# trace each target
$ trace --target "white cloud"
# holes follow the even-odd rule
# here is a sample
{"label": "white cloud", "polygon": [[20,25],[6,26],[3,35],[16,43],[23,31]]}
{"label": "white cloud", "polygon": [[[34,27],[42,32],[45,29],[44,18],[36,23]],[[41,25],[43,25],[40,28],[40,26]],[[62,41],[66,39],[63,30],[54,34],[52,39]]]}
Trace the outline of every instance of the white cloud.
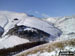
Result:
{"label": "white cloud", "polygon": [[50,16],[44,13],[41,14],[41,15],[46,18],[49,17],[50,17]]}
{"label": "white cloud", "polygon": [[37,11],[35,11],[36,14],[41,14]]}

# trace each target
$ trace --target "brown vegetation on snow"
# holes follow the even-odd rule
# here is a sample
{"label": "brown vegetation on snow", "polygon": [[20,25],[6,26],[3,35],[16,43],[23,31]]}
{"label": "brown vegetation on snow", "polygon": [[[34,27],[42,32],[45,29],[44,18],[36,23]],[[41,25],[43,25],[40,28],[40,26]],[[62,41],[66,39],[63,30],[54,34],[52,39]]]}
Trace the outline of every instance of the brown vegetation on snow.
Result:
{"label": "brown vegetation on snow", "polygon": [[16,55],[17,56],[27,56],[29,54],[33,54],[38,52],[42,52],[41,53],[46,51],[49,52],[50,52],[56,49],[57,48],[61,49],[59,50],[64,49],[65,46],[75,46],[75,39],[70,39],[72,40],[67,40],[54,42],[41,45],[30,49],[22,52]]}

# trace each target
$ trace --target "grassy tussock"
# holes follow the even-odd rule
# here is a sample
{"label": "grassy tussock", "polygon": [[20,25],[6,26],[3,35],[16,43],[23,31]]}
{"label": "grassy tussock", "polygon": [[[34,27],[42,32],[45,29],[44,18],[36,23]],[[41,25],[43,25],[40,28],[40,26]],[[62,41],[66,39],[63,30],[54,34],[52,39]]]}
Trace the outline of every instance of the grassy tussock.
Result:
{"label": "grassy tussock", "polygon": [[61,41],[49,43],[38,46],[25,51],[15,56],[27,56],[29,54],[33,54],[38,52],[38,51],[42,53],[46,51],[49,52],[50,52],[56,49],[57,48],[61,49],[59,50],[64,49],[65,46],[75,46],[75,39],[70,39],[72,40]]}

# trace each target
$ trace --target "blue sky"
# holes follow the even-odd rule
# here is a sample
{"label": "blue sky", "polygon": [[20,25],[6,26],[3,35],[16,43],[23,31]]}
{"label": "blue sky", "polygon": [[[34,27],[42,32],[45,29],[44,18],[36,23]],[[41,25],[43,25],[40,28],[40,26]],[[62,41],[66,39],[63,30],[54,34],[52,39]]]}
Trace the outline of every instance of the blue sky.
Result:
{"label": "blue sky", "polygon": [[75,15],[75,0],[0,0],[0,10],[3,11],[11,11],[18,12],[22,12],[26,13],[31,14],[38,17],[50,17],[48,16],[52,17],[63,16],[68,16]]}

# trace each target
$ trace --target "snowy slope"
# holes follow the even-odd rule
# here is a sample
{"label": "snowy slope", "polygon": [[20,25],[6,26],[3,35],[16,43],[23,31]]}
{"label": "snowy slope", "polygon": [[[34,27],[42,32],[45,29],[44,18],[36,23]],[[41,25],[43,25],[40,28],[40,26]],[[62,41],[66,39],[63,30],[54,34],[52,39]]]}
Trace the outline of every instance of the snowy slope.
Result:
{"label": "snowy slope", "polygon": [[[0,49],[5,48],[13,47],[13,46],[25,43],[29,42],[29,40],[21,38],[17,36],[11,35],[13,36],[5,36],[4,39],[3,38],[1,42],[0,40]],[[7,38],[6,39],[6,37],[7,37]]]}
{"label": "snowy slope", "polygon": [[[60,19],[64,19],[62,20],[61,21],[56,23],[57,26],[61,29],[63,29],[61,30],[65,33],[63,34],[68,34],[72,32],[75,32],[75,26],[74,28],[75,22],[75,17],[65,17]],[[65,31],[65,29],[66,29],[66,30]]]}
{"label": "snowy slope", "polygon": [[57,21],[56,26],[57,27],[63,31],[63,33],[59,39],[57,40],[62,40],[73,39],[74,38],[75,40],[75,16],[66,16],[68,17],[63,17],[59,20]]}
{"label": "snowy slope", "polygon": [[57,36],[61,35],[62,32],[51,24],[49,24],[46,22],[40,19],[33,17],[27,17],[25,18],[18,23],[17,25],[23,25],[33,27],[41,30],[48,33],[53,37],[59,37]]}
{"label": "snowy slope", "polygon": [[[61,31],[53,26],[52,24],[49,24],[37,18],[28,16],[26,14],[22,13],[9,12],[5,11],[1,11],[0,14],[1,15],[2,15],[6,18],[0,18],[1,19],[3,19],[3,21],[6,21],[0,25],[4,24],[2,27],[4,26],[5,31],[5,35],[7,31],[8,32],[9,29],[13,28],[15,24],[19,25],[24,25],[36,28],[44,31],[54,36],[54,37],[58,37],[58,33],[60,36],[61,32]],[[19,20],[16,21],[13,19],[17,18]],[[37,21],[37,22],[36,23],[36,21]],[[19,24],[17,24],[17,23],[18,23]]]}
{"label": "snowy slope", "polygon": [[[2,21],[1,26],[5,29],[5,33],[4,33],[5,35],[7,31],[8,33],[8,30],[14,27],[14,25],[18,23],[22,18],[28,16],[26,14],[22,13],[11,12],[5,11],[0,11],[0,16],[3,18],[0,18],[1,23]],[[16,18],[19,20],[14,20]],[[3,26],[3,24],[4,24],[4,25]]]}
{"label": "snowy slope", "polygon": [[0,16],[0,26],[3,27],[7,24],[7,20],[5,16],[1,15]]}
{"label": "snowy slope", "polygon": [[[4,33],[2,37],[0,39],[0,49],[3,48],[13,47],[13,46],[24,43],[29,42],[29,40],[23,39],[17,36],[12,36],[8,37],[10,36],[5,36],[5,35],[9,30],[10,29],[14,27],[16,23],[17,24],[23,17],[27,17],[28,16],[24,13],[20,13],[12,12],[4,11],[0,11],[0,26],[4,28]],[[14,20],[16,18],[19,20]]]}
{"label": "snowy slope", "polygon": [[61,36],[60,35],[60,39],[57,40],[63,40],[61,39],[65,40],[75,38],[74,35],[75,37],[75,26],[74,28],[75,24],[75,16],[66,16],[62,17],[50,18],[44,19],[49,22],[53,22],[54,23],[54,27],[55,26],[60,29],[61,29],[62,33],[63,32]]}
{"label": "snowy slope", "polygon": [[[27,26],[32,28],[32,27],[43,31],[50,34],[50,38],[52,38],[47,40],[51,40],[55,38],[60,36],[62,32],[60,31],[62,30],[60,30],[54,26],[53,25],[51,22],[50,24],[43,20],[35,17],[32,17],[24,13],[8,12],[9,11],[0,11],[0,26],[4,28],[5,32],[4,33],[2,36],[2,38],[0,38],[0,45],[1,43],[0,47],[3,48],[5,48],[12,47],[12,46],[20,44],[25,42],[25,38],[24,40],[16,36],[10,36],[10,37],[5,35],[9,30],[10,29],[14,27],[15,25],[19,25],[17,26],[22,25]],[[34,31],[32,29],[25,29],[27,30],[31,30]],[[17,41],[17,39],[18,39],[18,40]],[[20,41],[20,39],[21,39],[21,40]]]}
{"label": "snowy slope", "polygon": [[[58,47],[52,46],[53,42],[50,43],[51,45],[49,46],[49,44],[41,45],[42,46],[34,47],[34,48],[24,51],[16,55],[16,56],[21,56],[24,55],[24,56],[58,56],[59,53],[59,51],[73,51],[74,52],[75,51],[75,16],[58,17],[58,18],[48,18],[47,20],[45,19],[47,21],[48,20],[48,22],[51,22],[52,21],[57,28],[61,29],[61,30],[63,32],[62,35],[60,36],[60,38],[57,38],[57,40],[55,41],[56,44],[53,45],[56,45]],[[63,49],[62,47],[64,47]],[[58,44],[57,44],[58,41]],[[70,41],[70,40],[72,40]],[[63,46],[63,45],[65,45]],[[59,46],[61,46],[59,47]],[[44,49],[46,49],[44,50]],[[53,49],[53,51],[52,50]],[[32,51],[34,51],[32,52]],[[51,19],[52,19],[52,20]],[[63,43],[63,44],[62,44]],[[49,47],[49,48],[48,47]],[[60,47],[61,47],[61,48]],[[43,51],[42,51],[43,50]],[[51,51],[50,50],[51,50]],[[27,54],[28,53],[28,54]]]}
{"label": "snowy slope", "polygon": [[[9,30],[10,29],[14,27],[15,25],[19,26],[22,25],[30,27],[30,28],[25,29],[23,30],[27,30],[30,31],[28,30],[34,31],[32,28],[35,28],[43,31],[49,34],[50,34],[50,38],[53,38],[49,40],[51,40],[57,37],[60,37],[58,38],[57,38],[55,43],[57,43],[59,41],[60,44],[62,39],[62,42],[67,41],[65,40],[75,39],[75,26],[74,28],[75,24],[75,16],[60,17],[56,17],[56,18],[51,17],[46,19],[42,19],[44,20],[34,17],[32,17],[24,13],[9,12],[7,11],[0,11],[0,26],[4,28],[5,31],[3,35],[2,34],[2,38],[0,38],[0,49],[3,48],[7,48],[12,47],[16,45],[19,45],[20,44],[29,42],[29,40],[20,38],[20,37],[14,35],[8,36],[10,35],[5,35]],[[56,55],[56,51],[58,50],[59,53],[60,50],[56,48],[56,50],[55,50],[51,52],[47,52],[48,49],[42,53],[38,52],[42,49],[38,48],[40,49],[37,53],[33,54],[28,54],[28,56],[39,56],[37,55],[42,56],[48,55],[47,56],[53,55],[54,56]],[[73,50],[74,49],[75,51],[75,47],[73,46],[64,46],[64,50],[68,49],[69,50]],[[52,44],[52,42],[50,43],[44,46],[45,47],[49,46],[49,44],[51,45],[50,47],[53,48],[56,46],[52,46],[51,44]],[[37,47],[31,49],[35,49],[36,51]],[[29,51],[27,50],[23,52]],[[61,34],[62,32],[62,36]]]}
{"label": "snowy slope", "polygon": [[[13,47],[13,46],[24,43],[29,42],[29,40],[23,39],[17,36],[12,36],[8,37],[10,36],[5,36],[5,35],[9,30],[10,29],[14,27],[14,25],[18,23],[23,17],[27,17],[28,16],[24,13],[20,13],[12,12],[4,11],[0,11],[0,26],[4,28],[5,31],[2,37],[1,39],[0,37],[0,49],[3,48]],[[16,18],[19,20],[14,20]]]}

